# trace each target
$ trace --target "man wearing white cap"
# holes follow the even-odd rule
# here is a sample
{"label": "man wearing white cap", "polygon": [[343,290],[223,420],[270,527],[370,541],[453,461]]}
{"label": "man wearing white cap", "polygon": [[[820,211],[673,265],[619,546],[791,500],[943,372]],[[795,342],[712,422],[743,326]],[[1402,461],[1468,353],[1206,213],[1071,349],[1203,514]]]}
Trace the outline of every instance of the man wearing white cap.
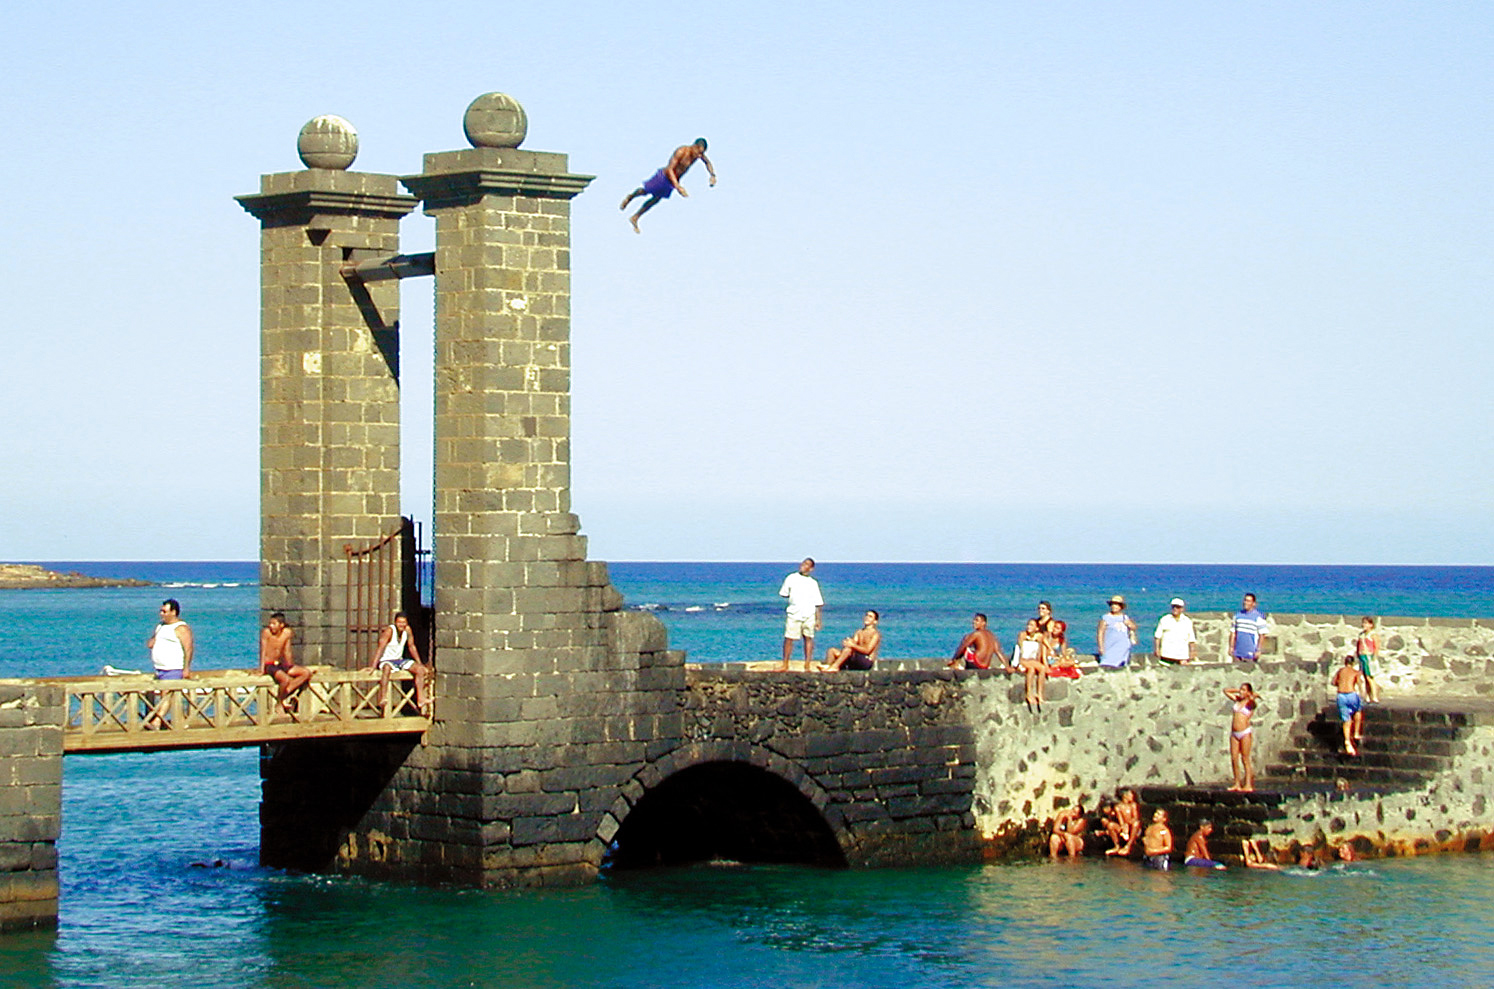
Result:
{"label": "man wearing white cap", "polygon": [[1170,603],[1170,613],[1163,615],[1157,625],[1155,633],[1155,653],[1159,659],[1171,663],[1185,664],[1196,659],[1197,642],[1192,620],[1184,613],[1185,603],[1182,598],[1174,598]]}

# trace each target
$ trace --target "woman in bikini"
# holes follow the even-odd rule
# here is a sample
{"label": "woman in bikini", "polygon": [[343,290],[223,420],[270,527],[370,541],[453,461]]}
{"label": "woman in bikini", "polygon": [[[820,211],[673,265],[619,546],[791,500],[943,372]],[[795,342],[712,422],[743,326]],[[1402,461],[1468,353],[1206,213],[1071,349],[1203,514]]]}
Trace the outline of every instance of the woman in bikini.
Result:
{"label": "woman in bikini", "polygon": [[1233,702],[1230,741],[1231,766],[1234,783],[1229,789],[1233,791],[1251,792],[1254,788],[1254,776],[1251,755],[1253,740],[1253,730],[1251,720],[1259,702],[1259,696],[1254,692],[1251,684],[1247,682],[1237,689],[1225,689],[1224,694]]}
{"label": "woman in bikini", "polygon": [[1048,639],[1040,632],[1037,619],[1029,619],[1025,629],[1019,635],[1017,641],[1017,654],[1026,679],[1026,702],[1033,711],[1040,712],[1042,699],[1048,671]]}

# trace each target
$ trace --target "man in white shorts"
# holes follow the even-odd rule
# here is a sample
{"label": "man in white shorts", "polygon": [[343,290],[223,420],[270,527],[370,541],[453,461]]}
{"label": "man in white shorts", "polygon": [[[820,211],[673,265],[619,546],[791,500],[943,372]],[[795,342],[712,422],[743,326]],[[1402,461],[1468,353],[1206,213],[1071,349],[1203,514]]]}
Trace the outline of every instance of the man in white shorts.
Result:
{"label": "man in white shorts", "polygon": [[392,623],[384,628],[376,645],[369,666],[381,672],[380,706],[385,707],[389,682],[394,671],[407,671],[412,674],[415,692],[415,703],[420,714],[427,717],[431,713],[427,695],[430,669],[423,663],[406,612],[396,612]]}
{"label": "man in white shorts", "polygon": [[806,558],[801,563],[797,572],[787,575],[778,594],[788,599],[781,671],[788,671],[795,640],[802,640],[806,671],[813,668],[813,643],[815,632],[822,627],[823,598],[817,581],[810,576],[815,566],[813,558]]}

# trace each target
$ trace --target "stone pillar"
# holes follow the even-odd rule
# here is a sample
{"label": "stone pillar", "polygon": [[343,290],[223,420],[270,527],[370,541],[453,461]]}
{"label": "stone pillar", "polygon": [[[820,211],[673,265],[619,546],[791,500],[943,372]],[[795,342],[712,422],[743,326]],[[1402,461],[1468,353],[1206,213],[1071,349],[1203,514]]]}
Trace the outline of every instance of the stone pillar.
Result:
{"label": "stone pillar", "polygon": [[470,106],[464,123],[473,149],[426,155],[424,173],[402,180],[436,220],[435,437],[436,707],[425,745],[413,749],[371,806],[350,789],[340,799],[347,830],[332,868],[365,874],[490,885],[575,882],[594,876],[615,826],[606,813],[650,753],[679,744],[682,655],[668,652],[663,626],[646,613],[624,613],[603,564],[587,562],[578,520],[570,511],[569,202],[591,179],[568,171],[565,155],[518,150],[525,127],[523,108],[503,94],[487,94]]}
{"label": "stone pillar", "polygon": [[261,225],[261,606],[267,612],[283,610],[296,630],[300,662],[343,665],[345,638],[345,544],[365,545],[395,530],[400,522],[398,347],[398,289],[395,281],[368,285],[342,277],[342,265],[398,252],[398,222],[414,208],[415,199],[400,193],[394,176],[346,171],[357,152],[357,134],[343,119],[324,115],[306,124],[297,143],[307,170],[262,176],[260,193],[236,197]]}
{"label": "stone pillar", "polygon": [[63,756],[64,689],[60,686],[12,681],[0,683],[0,931],[56,927],[58,914],[58,883],[56,842],[60,833]]}

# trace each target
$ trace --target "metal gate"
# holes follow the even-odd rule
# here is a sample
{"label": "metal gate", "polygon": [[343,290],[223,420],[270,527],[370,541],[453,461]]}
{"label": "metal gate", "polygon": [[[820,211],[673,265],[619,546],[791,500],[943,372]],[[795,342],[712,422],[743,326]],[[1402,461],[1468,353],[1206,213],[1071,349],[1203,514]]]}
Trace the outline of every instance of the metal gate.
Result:
{"label": "metal gate", "polygon": [[392,622],[395,612],[405,611],[425,662],[433,662],[433,610],[425,601],[432,570],[429,552],[421,544],[421,526],[410,518],[402,518],[398,528],[372,544],[360,548],[345,544],[347,598],[345,668],[354,669],[368,665],[381,633]]}

